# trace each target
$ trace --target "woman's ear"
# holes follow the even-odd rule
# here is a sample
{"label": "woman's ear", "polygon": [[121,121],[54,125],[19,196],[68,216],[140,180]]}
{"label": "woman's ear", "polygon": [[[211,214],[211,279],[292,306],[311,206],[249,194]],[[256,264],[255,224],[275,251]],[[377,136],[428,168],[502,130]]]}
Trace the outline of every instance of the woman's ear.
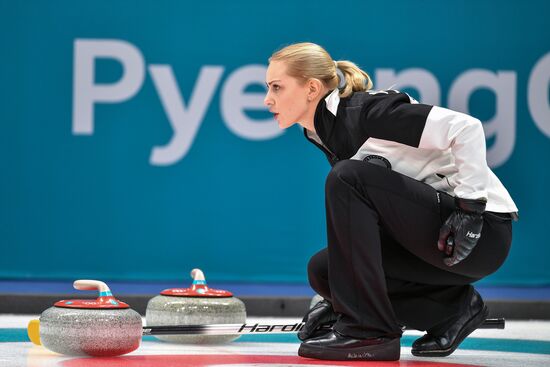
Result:
{"label": "woman's ear", "polygon": [[312,101],[318,98],[319,96],[322,92],[324,88],[322,82],[318,79],[314,78],[312,78],[307,81],[308,86],[308,93],[307,97],[308,101]]}

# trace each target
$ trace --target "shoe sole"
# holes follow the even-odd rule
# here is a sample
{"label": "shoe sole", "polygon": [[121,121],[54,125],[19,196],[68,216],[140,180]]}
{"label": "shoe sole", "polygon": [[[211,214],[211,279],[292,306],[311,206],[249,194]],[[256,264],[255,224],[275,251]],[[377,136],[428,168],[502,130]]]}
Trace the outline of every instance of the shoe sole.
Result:
{"label": "shoe sole", "polygon": [[465,326],[459,334],[454,342],[448,349],[432,350],[424,351],[420,350],[416,350],[412,349],[411,352],[414,356],[423,357],[444,357],[449,355],[453,353],[467,336],[477,329],[478,326],[481,325],[488,315],[488,310],[485,305],[482,310],[475,316],[467,322]]}
{"label": "shoe sole", "polygon": [[400,341],[398,337],[386,343],[355,348],[342,350],[334,349],[327,347],[320,347],[301,344],[297,354],[302,357],[326,360],[354,360],[387,361],[395,361],[400,359]]}

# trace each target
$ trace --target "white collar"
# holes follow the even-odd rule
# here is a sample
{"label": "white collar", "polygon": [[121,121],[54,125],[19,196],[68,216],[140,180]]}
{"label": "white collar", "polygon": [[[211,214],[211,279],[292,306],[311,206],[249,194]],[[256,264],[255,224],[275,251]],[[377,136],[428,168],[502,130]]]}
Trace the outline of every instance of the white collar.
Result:
{"label": "white collar", "polygon": [[326,108],[335,116],[336,116],[337,111],[340,100],[339,94],[339,90],[338,89],[334,89],[325,99],[326,104]]}

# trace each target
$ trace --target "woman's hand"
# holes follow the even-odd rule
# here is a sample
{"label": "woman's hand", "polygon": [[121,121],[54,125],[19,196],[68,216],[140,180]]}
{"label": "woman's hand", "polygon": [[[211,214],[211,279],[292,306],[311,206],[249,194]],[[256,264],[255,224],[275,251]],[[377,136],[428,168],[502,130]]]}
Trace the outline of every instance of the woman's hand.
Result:
{"label": "woman's hand", "polygon": [[438,245],[438,249],[448,255],[444,259],[444,263],[448,266],[453,266],[465,259],[472,251],[480,238],[483,225],[483,221],[482,214],[485,210],[486,204],[486,199],[467,199],[455,198],[456,209],[445,222],[440,230]]}

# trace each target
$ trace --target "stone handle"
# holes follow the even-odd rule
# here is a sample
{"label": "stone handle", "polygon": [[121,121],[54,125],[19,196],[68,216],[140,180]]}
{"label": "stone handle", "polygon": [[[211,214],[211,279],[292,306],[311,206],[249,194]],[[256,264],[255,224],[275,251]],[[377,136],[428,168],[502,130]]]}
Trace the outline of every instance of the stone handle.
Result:
{"label": "stone handle", "polygon": [[109,288],[104,282],[95,280],[76,280],[73,284],[74,288],[78,290],[98,290],[100,294],[100,296],[112,296],[111,292]]}
{"label": "stone handle", "polygon": [[190,274],[194,281],[205,281],[204,273],[200,269],[196,268],[192,270]]}

